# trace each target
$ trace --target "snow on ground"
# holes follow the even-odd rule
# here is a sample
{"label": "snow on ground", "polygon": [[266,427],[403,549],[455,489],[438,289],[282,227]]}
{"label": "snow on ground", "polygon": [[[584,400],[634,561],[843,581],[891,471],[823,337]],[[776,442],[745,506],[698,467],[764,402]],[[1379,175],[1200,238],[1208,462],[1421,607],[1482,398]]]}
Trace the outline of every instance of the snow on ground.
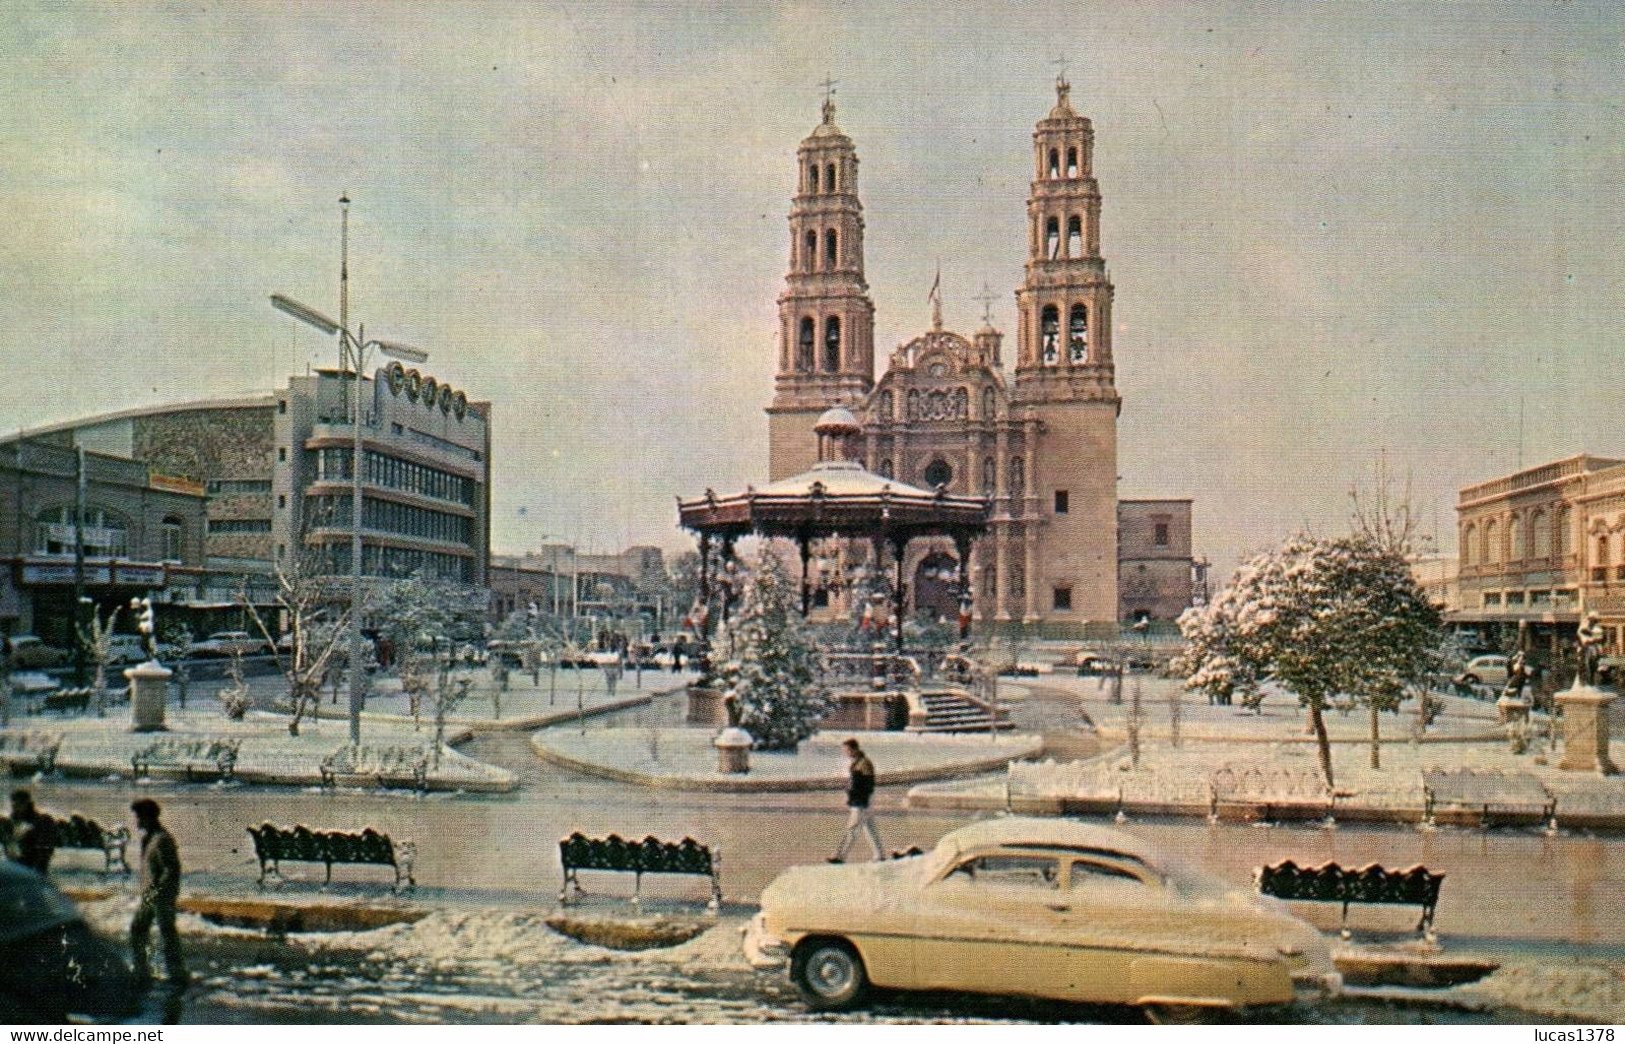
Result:
{"label": "snow on ground", "polygon": [[1479,982],[1458,987],[1452,992],[1460,996],[1549,1017],[1593,1023],[1625,1024],[1625,963],[1558,962],[1553,959],[1510,962]]}
{"label": "snow on ground", "polygon": [[[752,751],[748,775],[720,773],[716,749],[712,746],[715,730],[703,728],[619,728],[578,730],[563,726],[536,733],[531,742],[541,756],[579,769],[662,786],[681,788],[727,789],[780,784],[786,789],[845,787],[849,762],[841,745],[851,732],[822,733],[802,743],[796,752]],[[861,742],[875,765],[880,785],[999,768],[1011,760],[1033,756],[1041,749],[1042,739],[1029,735],[926,735],[903,733],[862,733]]]}

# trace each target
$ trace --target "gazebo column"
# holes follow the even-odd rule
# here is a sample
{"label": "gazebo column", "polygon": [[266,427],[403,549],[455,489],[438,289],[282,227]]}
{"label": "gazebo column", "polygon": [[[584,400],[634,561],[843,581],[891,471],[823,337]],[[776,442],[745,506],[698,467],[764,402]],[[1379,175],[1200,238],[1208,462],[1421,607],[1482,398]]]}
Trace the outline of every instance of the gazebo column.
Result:
{"label": "gazebo column", "polygon": [[893,606],[896,650],[900,657],[904,650],[904,624],[905,604],[904,563],[909,537],[903,534],[890,537],[895,561],[894,567]]}
{"label": "gazebo column", "polygon": [[958,530],[953,535],[958,561],[959,609],[959,639],[961,643],[967,643],[970,637],[973,594],[971,582],[970,558],[972,547],[972,536],[968,531]]}
{"label": "gazebo column", "polygon": [[803,532],[797,535],[796,539],[798,544],[801,567],[801,615],[805,618],[809,616],[811,603],[811,587],[809,577],[809,570],[811,554],[810,539],[807,533]]}
{"label": "gazebo column", "polygon": [[726,575],[723,585],[722,622],[725,627],[728,623],[735,593],[733,582],[737,575],[734,547],[736,536],[729,535],[723,538],[718,569]]}
{"label": "gazebo column", "polygon": [[709,567],[711,540],[709,534],[701,532],[698,541],[700,560],[699,589],[699,603],[700,619],[696,622],[698,631],[696,636],[698,665],[702,674],[708,675],[710,670],[709,647],[709,636],[710,578]]}

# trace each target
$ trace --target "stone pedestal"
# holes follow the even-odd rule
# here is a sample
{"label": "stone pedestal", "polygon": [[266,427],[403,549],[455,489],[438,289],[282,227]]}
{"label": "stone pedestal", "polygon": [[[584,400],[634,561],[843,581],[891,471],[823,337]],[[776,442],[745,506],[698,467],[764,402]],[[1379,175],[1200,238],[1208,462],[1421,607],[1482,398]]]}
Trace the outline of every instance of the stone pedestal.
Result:
{"label": "stone pedestal", "polygon": [[753,741],[749,733],[737,727],[732,727],[724,730],[713,742],[718,754],[718,772],[726,774],[745,774],[749,772],[749,754]]}
{"label": "stone pedestal", "polygon": [[139,732],[165,731],[165,708],[167,685],[173,673],[154,660],[124,671],[124,675],[130,682],[132,720],[131,731]]}
{"label": "stone pedestal", "polygon": [[1610,758],[1608,724],[1608,706],[1615,698],[1614,694],[1589,686],[1577,685],[1555,695],[1555,702],[1562,712],[1563,752],[1558,768],[1571,771],[1595,771],[1608,775],[1617,771]]}
{"label": "stone pedestal", "polygon": [[1510,723],[1527,722],[1529,718],[1531,705],[1529,700],[1503,696],[1498,699],[1496,704],[1499,720],[1503,724]]}

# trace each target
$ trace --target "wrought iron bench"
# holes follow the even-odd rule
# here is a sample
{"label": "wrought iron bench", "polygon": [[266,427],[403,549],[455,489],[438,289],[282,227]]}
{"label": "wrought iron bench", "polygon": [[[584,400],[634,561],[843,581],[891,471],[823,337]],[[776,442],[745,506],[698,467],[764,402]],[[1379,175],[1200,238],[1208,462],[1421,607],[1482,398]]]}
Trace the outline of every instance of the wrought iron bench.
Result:
{"label": "wrought iron bench", "polygon": [[711,895],[707,909],[718,911],[721,903],[720,876],[721,855],[688,837],[677,843],[663,842],[650,835],[641,842],[627,841],[613,834],[604,839],[594,839],[577,832],[559,842],[560,856],[564,877],[559,898],[561,905],[567,905],[571,897],[585,894],[580,884],[579,871],[598,870],[635,873],[634,906],[641,906],[641,878],[648,873],[686,874],[710,877]]}
{"label": "wrought iron bench", "polygon": [[1436,874],[1419,865],[1403,870],[1388,869],[1376,864],[1356,869],[1345,868],[1334,862],[1304,869],[1289,860],[1257,869],[1256,880],[1260,893],[1287,900],[1342,903],[1340,931],[1343,938],[1349,938],[1348,909],[1351,903],[1419,906],[1423,910],[1416,929],[1425,939],[1434,940],[1433,921],[1444,874]]}
{"label": "wrought iron bench", "polygon": [[150,776],[155,769],[180,772],[188,782],[201,775],[226,780],[233,779],[241,741],[236,739],[215,738],[185,739],[170,737],[161,739],[137,751],[132,757],[132,772],[136,779]]}
{"label": "wrought iron bench", "polygon": [[1264,821],[1291,819],[1324,819],[1334,814],[1335,796],[1316,771],[1282,768],[1265,769],[1254,766],[1238,767],[1226,764],[1209,776],[1210,818],[1216,821],[1225,817],[1225,811],[1250,813],[1256,809]]}
{"label": "wrought iron bench", "polygon": [[37,700],[36,713],[51,712],[59,712],[65,714],[71,711],[83,712],[88,710],[94,690],[88,688],[63,688],[46,694]]}
{"label": "wrought iron bench", "polygon": [[420,746],[372,745],[346,743],[325,757],[320,766],[321,784],[324,789],[333,789],[342,781],[365,781],[374,783],[380,788],[392,786],[409,786],[421,793],[428,790],[429,750]]}
{"label": "wrought iron bench", "polygon": [[[111,873],[117,863],[120,872],[127,874],[132,872],[126,858],[126,851],[131,835],[127,827],[104,828],[96,821],[75,812],[66,819],[53,818],[56,849],[83,849],[101,852],[105,860],[104,873]],[[0,816],[0,841],[9,843],[14,831],[13,821]]]}
{"label": "wrought iron bench", "polygon": [[415,887],[414,868],[417,845],[410,840],[394,841],[387,835],[367,826],[360,833],[328,830],[312,830],[300,824],[287,829],[265,823],[258,827],[246,827],[253,840],[259,868],[258,886],[264,888],[267,873],[284,880],[279,863],[286,861],[321,863],[325,865],[324,887],[330,884],[334,864],[367,864],[390,866],[395,872],[394,890],[400,892],[403,880],[408,888]]}
{"label": "wrought iron bench", "polygon": [[63,734],[32,730],[0,730],[0,762],[11,772],[19,771],[47,773],[54,771],[56,758],[63,739]]}
{"label": "wrought iron bench", "polygon": [[1556,801],[1537,777],[1529,773],[1477,772],[1467,769],[1449,771],[1433,769],[1423,773],[1425,822],[1488,827],[1496,825],[1555,825]]}

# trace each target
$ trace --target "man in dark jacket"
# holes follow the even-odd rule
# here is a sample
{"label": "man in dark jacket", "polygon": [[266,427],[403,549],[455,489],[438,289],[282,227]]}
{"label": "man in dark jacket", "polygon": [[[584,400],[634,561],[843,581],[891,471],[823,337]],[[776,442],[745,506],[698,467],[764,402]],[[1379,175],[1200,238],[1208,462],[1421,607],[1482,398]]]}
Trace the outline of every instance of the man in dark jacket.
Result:
{"label": "man in dark jacket", "polygon": [[875,768],[855,738],[848,738],[843,744],[849,759],[849,782],[847,793],[848,820],[846,830],[836,854],[829,861],[833,863],[843,863],[847,852],[855,844],[860,832],[864,833],[870,843],[875,861],[884,858],[883,849],[869,805],[875,785]]}
{"label": "man in dark jacket", "polygon": [[131,944],[137,976],[145,980],[151,976],[148,954],[150,931],[155,921],[164,947],[165,962],[169,982],[175,985],[184,984],[188,979],[182,954],[176,920],[181,874],[181,865],[176,841],[160,822],[160,807],[156,801],[144,798],[133,802],[131,807],[142,835],[141,848],[141,892],[138,908],[131,924]]}
{"label": "man in dark jacket", "polygon": [[17,862],[43,875],[47,873],[50,861],[58,842],[55,820],[35,807],[30,791],[20,789],[11,793],[11,835],[8,845],[9,852]]}

